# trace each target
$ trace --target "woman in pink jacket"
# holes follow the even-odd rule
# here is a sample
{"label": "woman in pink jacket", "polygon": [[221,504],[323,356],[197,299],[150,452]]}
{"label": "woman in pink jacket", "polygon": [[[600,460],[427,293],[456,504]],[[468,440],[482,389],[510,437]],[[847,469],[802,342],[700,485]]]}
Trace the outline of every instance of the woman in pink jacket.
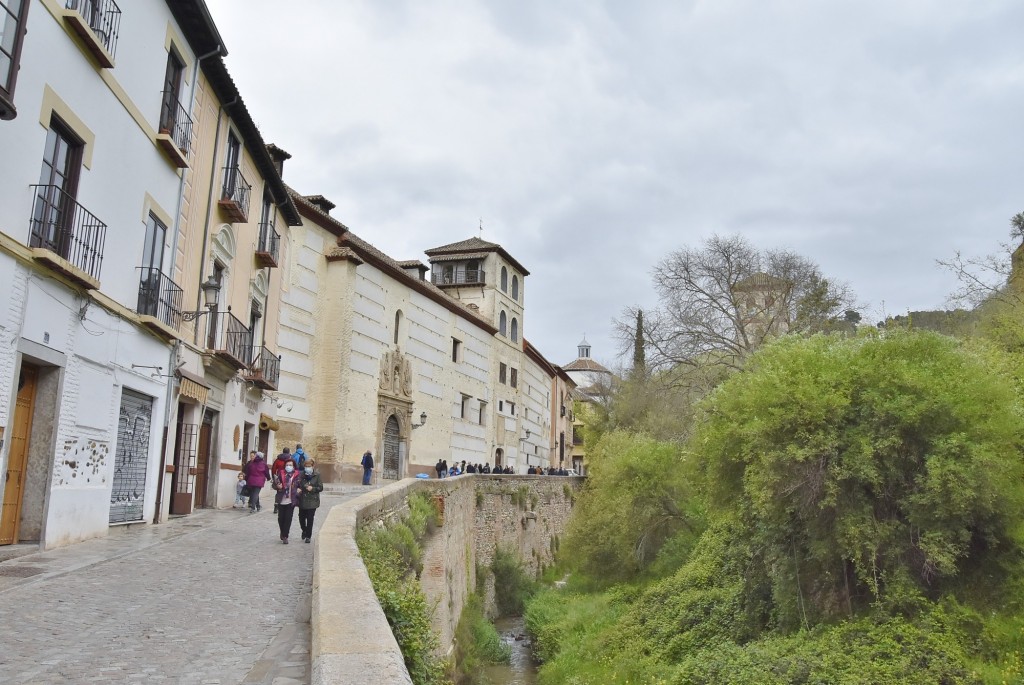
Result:
{"label": "woman in pink jacket", "polygon": [[243,470],[246,480],[246,486],[249,492],[249,505],[250,513],[255,513],[261,509],[259,498],[260,491],[267,481],[271,476],[270,470],[261,452],[254,452],[254,457],[245,466]]}

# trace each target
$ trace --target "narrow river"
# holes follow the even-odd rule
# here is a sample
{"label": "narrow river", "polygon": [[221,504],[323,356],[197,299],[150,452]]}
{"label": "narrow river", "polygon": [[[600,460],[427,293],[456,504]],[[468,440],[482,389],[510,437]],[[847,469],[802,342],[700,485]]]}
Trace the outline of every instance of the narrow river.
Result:
{"label": "narrow river", "polygon": [[536,685],[538,668],[533,659],[530,641],[526,634],[523,617],[499,618],[495,625],[503,641],[511,647],[512,651],[510,664],[487,667],[486,675],[492,685]]}

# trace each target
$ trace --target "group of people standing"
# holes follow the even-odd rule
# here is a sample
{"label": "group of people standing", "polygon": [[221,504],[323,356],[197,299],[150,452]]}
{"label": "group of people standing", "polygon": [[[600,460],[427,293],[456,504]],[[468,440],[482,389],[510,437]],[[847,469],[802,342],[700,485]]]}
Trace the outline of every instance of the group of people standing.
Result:
{"label": "group of people standing", "polygon": [[515,474],[511,466],[496,466],[492,469],[489,463],[481,464],[468,463],[464,460],[460,462],[454,462],[450,468],[446,460],[439,460],[435,465],[435,471],[438,478],[450,477],[465,474]]}
{"label": "group of people standing", "polygon": [[299,444],[293,454],[287,446],[269,467],[263,454],[257,451],[250,452],[250,459],[243,468],[241,481],[247,494],[250,513],[261,512],[260,492],[268,481],[276,492],[274,509],[278,517],[281,543],[288,544],[290,531],[296,508],[299,512],[299,521],[303,542],[311,543],[315,513],[320,504],[320,494],[323,489],[322,477],[315,467],[315,460],[307,455]]}

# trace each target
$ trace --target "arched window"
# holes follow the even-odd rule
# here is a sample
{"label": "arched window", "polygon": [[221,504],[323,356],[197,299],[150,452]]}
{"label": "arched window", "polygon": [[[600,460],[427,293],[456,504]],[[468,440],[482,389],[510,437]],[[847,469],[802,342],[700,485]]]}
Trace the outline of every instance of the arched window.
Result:
{"label": "arched window", "polygon": [[397,310],[395,315],[394,334],[394,344],[397,346],[400,340],[400,333],[403,322],[404,316],[402,310]]}
{"label": "arched window", "polygon": [[503,336],[507,336],[507,317],[505,311],[501,311],[499,318],[499,333]]}
{"label": "arched window", "polygon": [[503,292],[507,292],[508,288],[508,272],[506,267],[502,266],[500,280],[500,287]]}
{"label": "arched window", "polygon": [[519,336],[518,327],[518,321],[514,316],[511,320],[510,332],[512,341],[514,342],[518,342],[518,334]]}
{"label": "arched window", "polygon": [[519,297],[519,281],[517,275],[512,275],[512,290],[511,295],[514,300],[518,301]]}

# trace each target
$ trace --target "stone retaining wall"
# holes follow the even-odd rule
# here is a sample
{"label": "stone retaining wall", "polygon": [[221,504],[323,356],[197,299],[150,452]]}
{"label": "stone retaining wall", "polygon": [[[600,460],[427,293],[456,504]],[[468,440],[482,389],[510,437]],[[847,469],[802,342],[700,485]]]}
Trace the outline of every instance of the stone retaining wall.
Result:
{"label": "stone retaining wall", "polygon": [[[535,573],[551,563],[583,478],[530,476],[471,475],[437,480],[406,479],[332,508],[317,536],[314,557],[312,600],[312,682],[316,685],[368,682],[384,685],[412,683],[399,649],[375,596],[354,540],[358,526],[396,519],[407,511],[407,497],[414,491],[425,491],[434,496],[442,519],[440,529],[425,542],[421,583],[429,603],[435,606],[433,624],[445,649],[449,648],[465,599],[476,587],[478,568],[488,567],[498,546],[518,553],[525,566]],[[493,580],[487,573],[487,604],[493,600]]]}

